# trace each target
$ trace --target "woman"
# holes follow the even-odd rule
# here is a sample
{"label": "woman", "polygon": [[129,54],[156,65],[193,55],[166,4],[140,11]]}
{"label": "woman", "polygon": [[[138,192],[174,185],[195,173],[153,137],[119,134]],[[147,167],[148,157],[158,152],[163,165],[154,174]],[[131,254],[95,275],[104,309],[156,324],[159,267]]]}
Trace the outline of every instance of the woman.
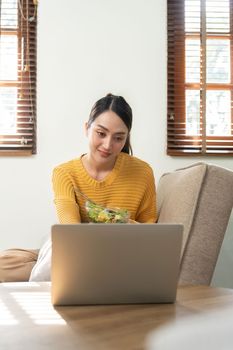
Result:
{"label": "woman", "polygon": [[89,151],[78,158],[60,165],[54,169],[53,176],[53,186],[55,197],[54,201],[60,223],[70,223],[87,222],[89,221],[85,205],[86,198],[88,198],[104,207],[113,208],[125,208],[130,214],[130,222],[136,221],[140,223],[146,222],[151,223],[156,222],[156,207],[155,184],[152,168],[146,163],[132,156],[132,149],[130,143],[130,134],[132,123],[132,111],[130,107],[123,97],[109,94],[96,102],[91,111],[89,119],[85,126],[86,132],[89,142]]}
{"label": "woman", "polygon": [[[156,221],[156,209],[155,186],[153,171],[147,163],[132,156],[132,149],[130,143],[130,134],[132,123],[132,112],[130,107],[123,97],[109,94],[95,103],[86,126],[86,132],[89,142],[89,149],[88,153],[55,168],[53,174],[54,199],[60,223],[76,223],[89,221],[85,207],[86,196],[102,206],[110,208],[115,207],[127,209],[130,214],[129,222],[152,223]],[[40,250],[37,262],[37,252],[33,252],[33,257],[31,251],[25,251],[24,262],[27,256],[30,267],[24,263],[23,270],[18,268],[19,264],[15,262],[15,254],[4,254],[0,259],[1,266],[0,281],[24,280],[37,281],[50,281],[51,253],[51,242],[49,238]],[[14,276],[9,273],[9,262],[12,258],[12,268]],[[34,266],[30,275],[30,269]]]}

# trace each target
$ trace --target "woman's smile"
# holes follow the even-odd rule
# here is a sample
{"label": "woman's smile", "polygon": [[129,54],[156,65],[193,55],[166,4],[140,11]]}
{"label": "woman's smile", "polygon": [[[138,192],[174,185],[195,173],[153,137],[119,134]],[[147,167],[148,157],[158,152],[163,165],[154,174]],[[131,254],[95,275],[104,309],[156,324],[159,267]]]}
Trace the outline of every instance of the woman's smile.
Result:
{"label": "woman's smile", "polygon": [[107,151],[102,150],[98,150],[98,151],[102,157],[107,158],[111,155],[111,153]]}

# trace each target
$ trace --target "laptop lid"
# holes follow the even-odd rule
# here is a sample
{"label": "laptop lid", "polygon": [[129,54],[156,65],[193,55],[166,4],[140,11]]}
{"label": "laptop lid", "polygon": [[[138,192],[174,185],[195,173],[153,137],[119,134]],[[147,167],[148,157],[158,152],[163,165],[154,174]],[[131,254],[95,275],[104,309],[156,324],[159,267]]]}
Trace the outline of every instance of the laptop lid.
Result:
{"label": "laptop lid", "polygon": [[86,224],[60,224],[52,226],[52,267],[51,271],[52,291],[52,304],[59,305],[110,304],[133,303],[170,303],[175,301],[176,295],[182,239],[183,225],[177,224]]}

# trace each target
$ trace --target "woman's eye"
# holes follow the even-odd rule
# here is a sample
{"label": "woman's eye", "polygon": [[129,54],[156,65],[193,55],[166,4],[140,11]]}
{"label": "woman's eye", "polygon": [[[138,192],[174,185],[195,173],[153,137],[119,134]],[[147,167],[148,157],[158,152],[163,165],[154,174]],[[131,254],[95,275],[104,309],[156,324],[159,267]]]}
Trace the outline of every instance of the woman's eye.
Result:
{"label": "woman's eye", "polygon": [[101,132],[102,131],[97,131],[98,136],[102,138],[105,136],[105,133]]}
{"label": "woman's eye", "polygon": [[122,142],[124,139],[121,137],[117,137],[115,138],[117,142]]}

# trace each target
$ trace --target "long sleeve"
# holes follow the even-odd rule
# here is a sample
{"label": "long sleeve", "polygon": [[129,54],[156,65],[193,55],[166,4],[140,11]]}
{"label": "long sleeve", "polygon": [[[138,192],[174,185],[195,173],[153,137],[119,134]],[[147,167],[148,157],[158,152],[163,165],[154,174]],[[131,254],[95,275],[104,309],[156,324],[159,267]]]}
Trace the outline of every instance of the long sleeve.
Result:
{"label": "long sleeve", "polygon": [[66,173],[62,168],[58,167],[54,169],[53,174],[52,180],[54,193],[54,201],[57,213],[59,220],[59,222],[64,224],[67,223],[77,223],[81,222],[80,215],[79,207],[76,201],[74,190],[74,187],[68,173]]}
{"label": "long sleeve", "polygon": [[147,184],[144,194],[137,212],[136,221],[140,222],[141,223],[145,222],[146,223],[155,223],[157,219],[156,206],[156,198],[155,181],[153,172],[151,168],[147,167],[148,168],[145,168],[147,180],[146,182]]}

